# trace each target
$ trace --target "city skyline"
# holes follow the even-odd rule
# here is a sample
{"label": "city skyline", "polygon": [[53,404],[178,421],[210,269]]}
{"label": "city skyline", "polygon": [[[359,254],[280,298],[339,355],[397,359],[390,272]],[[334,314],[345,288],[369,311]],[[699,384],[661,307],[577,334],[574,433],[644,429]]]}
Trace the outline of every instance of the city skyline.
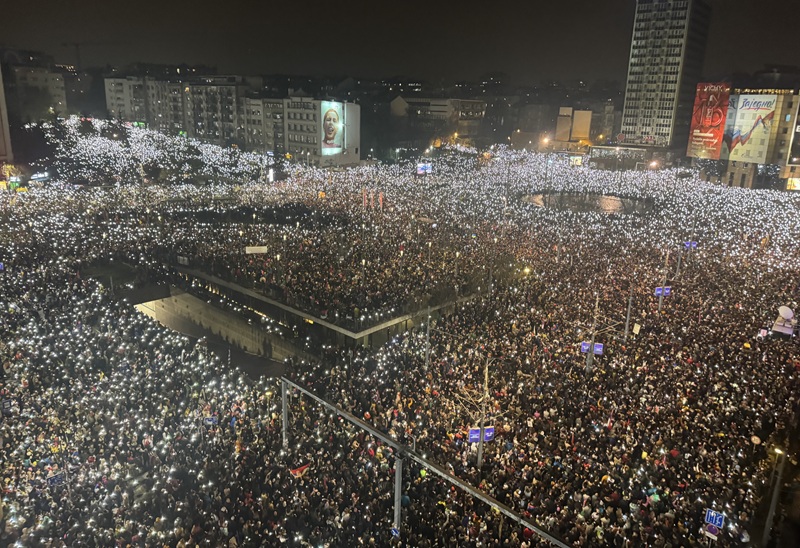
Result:
{"label": "city skyline", "polygon": [[[76,44],[80,44],[82,67],[126,64],[136,62],[205,64],[215,66],[220,73],[267,74],[351,75],[367,78],[381,78],[402,75],[435,83],[474,80],[488,72],[504,72],[511,84],[521,85],[548,80],[625,81],[635,5],[634,0],[600,4],[583,0],[567,4],[533,5],[517,3],[500,10],[460,5],[457,11],[438,5],[405,4],[394,11],[384,5],[378,9],[359,2],[337,9],[316,3],[280,12],[267,5],[251,8],[235,5],[222,12],[203,0],[188,10],[181,5],[157,4],[151,0],[115,7],[114,11],[99,9],[89,0],[60,5],[34,0],[23,5],[15,4],[4,10],[11,24],[5,31],[4,46],[45,51],[61,63],[76,63]],[[714,79],[736,72],[752,72],[768,64],[799,65],[800,57],[792,46],[792,11],[780,0],[710,0],[712,16],[703,76]],[[753,25],[754,10],[772,17],[771,25]]]}

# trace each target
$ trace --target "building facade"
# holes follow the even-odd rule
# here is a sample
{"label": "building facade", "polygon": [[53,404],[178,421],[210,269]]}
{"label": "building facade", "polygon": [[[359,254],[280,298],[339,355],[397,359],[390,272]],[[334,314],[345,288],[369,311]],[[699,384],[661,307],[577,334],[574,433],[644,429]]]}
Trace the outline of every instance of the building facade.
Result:
{"label": "building facade", "polygon": [[24,66],[10,66],[11,83],[17,103],[16,108],[22,121],[37,120],[47,115],[67,115],[67,105],[66,90],[63,74],[47,67],[22,65]]}
{"label": "building facade", "polygon": [[800,166],[794,166],[790,155],[793,133],[796,128],[800,97],[791,90],[745,89],[731,95],[726,121],[721,158],[728,161],[720,182],[725,185],[749,188],[777,187],[786,188],[791,186],[790,178],[800,177]]}
{"label": "building facade", "polygon": [[112,78],[105,78],[105,87],[106,105],[109,117],[116,118],[132,122],[146,122],[148,114],[148,101],[145,78],[136,77],[116,77]]}
{"label": "building facade", "polygon": [[186,129],[188,136],[223,146],[229,146],[233,144],[244,145],[244,127],[240,120],[240,114],[244,112],[244,100],[249,87],[241,76],[207,76],[185,84]]}
{"label": "building facade", "polygon": [[13,156],[10,137],[8,113],[5,96],[2,71],[0,69],[0,164],[13,162]]}
{"label": "building facade", "polygon": [[142,122],[152,129],[174,134],[180,134],[222,146],[237,146],[247,150],[291,157],[294,161],[320,166],[350,165],[360,161],[360,107],[354,103],[318,100],[308,97],[292,97],[281,99],[259,96],[257,89],[259,85],[240,76],[218,76],[214,75],[179,81],[162,80],[151,77],[114,77],[105,79],[106,101],[109,116],[132,122]]}
{"label": "building facade", "polygon": [[301,163],[323,167],[351,165],[360,162],[360,106],[353,103],[317,100],[306,97],[290,97],[283,100],[284,122],[284,144],[286,153]]}
{"label": "building facade", "polygon": [[629,144],[662,147],[678,147],[686,143],[695,87],[700,79],[710,19],[710,8],[705,0],[637,0],[625,93],[621,133],[617,141]]}
{"label": "building facade", "polygon": [[398,96],[390,102],[390,112],[393,117],[405,119],[410,126],[435,133],[438,138],[446,134],[457,133],[459,139],[470,139],[478,136],[482,122],[485,116],[487,107],[486,101],[471,99],[443,98],[431,98],[404,96]]}

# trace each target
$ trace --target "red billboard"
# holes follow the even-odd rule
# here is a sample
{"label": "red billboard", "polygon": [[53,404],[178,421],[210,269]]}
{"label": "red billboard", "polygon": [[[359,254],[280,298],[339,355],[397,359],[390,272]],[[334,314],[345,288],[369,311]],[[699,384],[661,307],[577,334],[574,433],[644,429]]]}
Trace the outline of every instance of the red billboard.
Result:
{"label": "red billboard", "polygon": [[724,83],[698,83],[696,91],[696,95],[693,110],[687,154],[690,157],[710,159],[719,159],[722,146],[724,131],[730,96],[730,85]]}

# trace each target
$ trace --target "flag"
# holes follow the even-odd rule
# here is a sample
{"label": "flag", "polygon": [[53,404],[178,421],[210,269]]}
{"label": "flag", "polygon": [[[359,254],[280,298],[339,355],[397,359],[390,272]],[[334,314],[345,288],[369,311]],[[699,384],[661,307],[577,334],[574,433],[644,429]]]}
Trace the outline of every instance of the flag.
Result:
{"label": "flag", "polygon": [[362,192],[363,206],[365,209],[367,206],[367,193],[366,188],[362,188]]}
{"label": "flag", "polygon": [[292,470],[290,470],[291,475],[296,478],[300,478],[304,476],[310,466],[310,463]]}
{"label": "flag", "polygon": [[373,209],[374,209],[375,196],[375,192],[373,188],[370,192],[370,208]]}
{"label": "flag", "polygon": [[383,211],[383,205],[384,197],[383,192],[380,192],[379,195],[379,206],[381,211]]}

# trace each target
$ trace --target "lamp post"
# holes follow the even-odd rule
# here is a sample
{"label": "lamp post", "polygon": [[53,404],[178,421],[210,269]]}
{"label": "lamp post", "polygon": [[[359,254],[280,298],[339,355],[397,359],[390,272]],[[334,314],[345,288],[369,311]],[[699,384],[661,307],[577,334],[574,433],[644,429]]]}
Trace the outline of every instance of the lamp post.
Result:
{"label": "lamp post", "polygon": [[634,289],[634,283],[636,276],[636,272],[634,271],[633,279],[631,281],[627,308],[625,325],[624,330],[624,336],[623,341],[627,343],[627,339],[629,331],[630,320],[632,304]]}
{"label": "lamp post", "polygon": [[661,286],[661,294],[659,295],[658,308],[658,312],[660,316],[660,312],[661,313],[664,295],[664,287],[666,286],[668,270],[668,265],[670,252],[670,248],[667,248],[664,268],[664,272],[662,281]]}
{"label": "lamp post", "polygon": [[545,186],[547,187],[549,184],[549,172],[550,154],[548,149],[548,145],[550,141],[550,137],[543,137],[542,142],[545,148],[545,164],[546,162],[545,171]]}
{"label": "lamp post", "polygon": [[786,459],[785,452],[779,448],[775,448],[776,458],[776,466],[780,462],[778,469],[778,475],[773,489],[773,493],[762,539],[761,546],[766,546],[770,538],[778,496],[780,492],[781,481]]}
{"label": "lamp post", "polygon": [[587,353],[586,364],[586,372],[590,373],[592,370],[594,358],[594,349],[596,333],[597,318],[599,306],[599,292],[596,296],[596,301],[594,311],[593,321],[592,328],[592,334],[589,348]]}
{"label": "lamp post", "polygon": [[481,470],[483,465],[484,449],[485,425],[486,413],[486,405],[489,398],[488,382],[489,380],[489,371],[488,371],[491,361],[487,356],[484,369],[484,388],[481,400],[480,432],[477,460],[477,466],[479,471]]}

